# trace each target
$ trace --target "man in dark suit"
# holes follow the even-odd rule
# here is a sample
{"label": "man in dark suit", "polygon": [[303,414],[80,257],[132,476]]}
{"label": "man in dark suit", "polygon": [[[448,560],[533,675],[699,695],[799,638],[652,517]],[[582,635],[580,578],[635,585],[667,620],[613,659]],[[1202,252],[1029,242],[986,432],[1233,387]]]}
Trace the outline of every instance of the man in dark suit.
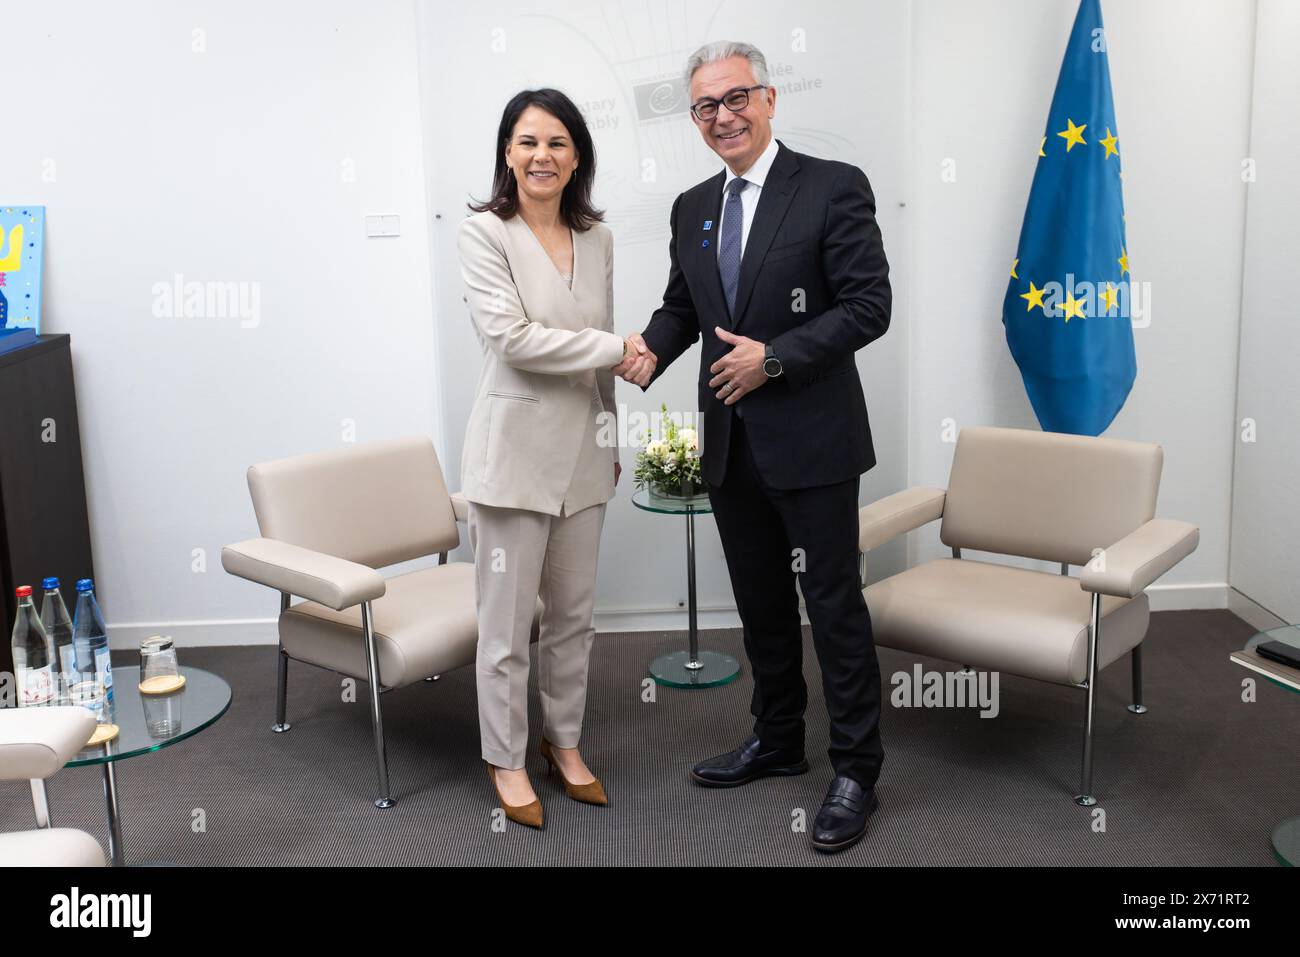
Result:
{"label": "man in dark suit", "polygon": [[805,774],[804,717],[807,694],[802,672],[802,634],[795,581],[798,577],[812,629],[830,721],[830,756],[835,775],[811,834],[814,848],[835,852],[859,841],[876,806],[875,787],[883,756],[879,732],[881,686],[869,615],[858,579],[857,519],[859,476],[875,464],[866,405],[853,354],[887,331],[891,302],[888,268],[867,177],[855,166],[799,154],[773,140],[770,123],[777,101],[761,52],[746,43],[715,43],[698,50],[688,63],[692,116],[707,144],[723,159],[727,169],[680,195],[672,207],[671,269],[664,300],[642,335],[645,353],[614,370],[644,388],[701,336],[702,469],[723,545],[753,675],[754,734],[734,751],[696,764],[691,777],[703,786],[731,787],[765,776]]}

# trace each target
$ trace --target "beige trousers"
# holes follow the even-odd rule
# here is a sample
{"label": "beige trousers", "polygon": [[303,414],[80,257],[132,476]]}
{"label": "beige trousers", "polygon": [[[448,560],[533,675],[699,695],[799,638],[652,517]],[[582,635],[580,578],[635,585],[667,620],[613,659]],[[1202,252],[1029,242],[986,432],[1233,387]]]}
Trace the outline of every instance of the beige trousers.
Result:
{"label": "beige trousers", "polygon": [[470,503],[468,525],[471,546],[475,554],[478,639],[476,666],[482,757],[495,766],[514,770],[524,767],[528,735],[527,703],[531,626],[538,596],[543,602],[538,647],[538,678],[544,735],[555,747],[578,747],[585,707],[589,655],[595,632],[592,623],[598,548],[606,506],[602,504],[557,517],[538,512]]}

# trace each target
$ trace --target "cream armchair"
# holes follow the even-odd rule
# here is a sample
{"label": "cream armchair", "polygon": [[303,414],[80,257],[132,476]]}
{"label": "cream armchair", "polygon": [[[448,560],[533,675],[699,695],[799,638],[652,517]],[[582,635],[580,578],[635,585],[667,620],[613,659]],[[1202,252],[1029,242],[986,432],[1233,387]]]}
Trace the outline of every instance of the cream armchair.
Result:
{"label": "cream armchair", "polygon": [[[952,557],[926,562],[864,588],[877,645],[949,660],[980,669],[1011,673],[1083,689],[1086,693],[1079,805],[1092,806],[1093,732],[1097,672],[1129,653],[1132,659],[1133,713],[1143,713],[1140,652],[1150,616],[1146,587],[1197,548],[1199,529],[1185,522],[1153,518],[1164,454],[1158,445],[1017,429],[965,428],[959,435],[947,489],[913,488],[886,497],[860,510],[859,545],[864,555],[897,536],[938,519],[940,540],[952,549]],[[962,548],[1060,563],[1060,575],[962,558]],[[1081,566],[1078,578],[1069,576],[1069,565]]]}
{"label": "cream armchair", "polygon": [[[368,682],[378,779],[377,807],[391,807],[380,693],[439,676],[475,661],[477,642],[474,565],[466,562],[446,563],[447,554],[460,543],[456,522],[467,520],[468,506],[462,497],[449,495],[433,444],[425,436],[367,443],[251,466],[247,476],[261,537],[226,546],[222,551],[222,565],[228,573],[270,587],[280,593],[276,719],[272,731],[286,733],[287,666],[291,658]],[[385,579],[376,569],[437,554],[439,564]],[[291,605],[292,595],[306,600]]]}
{"label": "cream armchair", "polygon": [[38,829],[0,834],[0,866],[102,867],[106,864],[103,851],[94,837],[82,830],[52,827],[44,782],[85,747],[96,726],[95,718],[88,710],[79,706],[0,709],[0,780],[30,780]]}

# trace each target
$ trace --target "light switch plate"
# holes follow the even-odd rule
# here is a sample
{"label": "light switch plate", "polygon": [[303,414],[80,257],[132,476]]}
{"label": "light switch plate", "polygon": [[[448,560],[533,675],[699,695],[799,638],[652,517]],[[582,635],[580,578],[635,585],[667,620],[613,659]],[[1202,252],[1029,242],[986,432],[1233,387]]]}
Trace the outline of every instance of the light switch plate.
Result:
{"label": "light switch plate", "polygon": [[389,237],[400,236],[400,217],[396,215],[367,215],[365,218],[366,236],[371,238],[378,237]]}

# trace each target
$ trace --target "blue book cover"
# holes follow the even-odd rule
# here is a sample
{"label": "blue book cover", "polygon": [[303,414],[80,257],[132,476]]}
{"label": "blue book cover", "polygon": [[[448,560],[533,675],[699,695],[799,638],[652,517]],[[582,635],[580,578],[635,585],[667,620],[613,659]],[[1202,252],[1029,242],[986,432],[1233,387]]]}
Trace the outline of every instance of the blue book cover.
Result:
{"label": "blue book cover", "polygon": [[0,331],[0,356],[32,344],[38,341],[36,331],[30,328],[22,329],[11,329]]}
{"label": "blue book cover", "polygon": [[40,327],[45,210],[43,206],[0,205],[0,338],[8,336],[19,330],[32,330],[39,336]]}

